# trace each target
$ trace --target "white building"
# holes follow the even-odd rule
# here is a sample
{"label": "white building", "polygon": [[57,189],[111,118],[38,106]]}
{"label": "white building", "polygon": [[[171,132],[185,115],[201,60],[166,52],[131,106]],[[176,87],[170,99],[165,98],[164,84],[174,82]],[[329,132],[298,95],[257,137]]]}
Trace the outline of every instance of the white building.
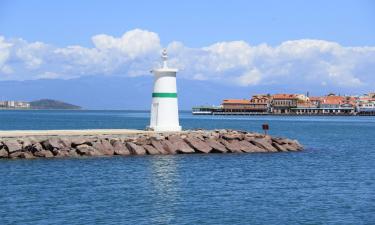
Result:
{"label": "white building", "polygon": [[375,97],[374,95],[370,93],[369,95],[361,96],[358,98],[357,103],[357,112],[360,114],[375,114],[375,98],[372,97]]}
{"label": "white building", "polygon": [[155,69],[151,71],[154,75],[154,86],[152,96],[151,115],[149,129],[160,132],[165,131],[181,131],[181,126],[179,125],[178,102],[177,96],[176,77],[177,69],[167,67],[167,53],[165,48],[162,54],[163,64],[163,68]]}
{"label": "white building", "polygon": [[28,102],[20,101],[16,101],[11,100],[7,101],[0,101],[0,108],[13,109],[26,109],[30,108],[30,103]]}

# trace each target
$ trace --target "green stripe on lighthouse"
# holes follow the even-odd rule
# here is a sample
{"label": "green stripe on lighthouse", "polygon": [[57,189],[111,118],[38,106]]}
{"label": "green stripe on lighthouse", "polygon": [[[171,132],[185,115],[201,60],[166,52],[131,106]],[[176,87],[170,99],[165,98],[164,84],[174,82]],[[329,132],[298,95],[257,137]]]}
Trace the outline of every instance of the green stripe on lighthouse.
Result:
{"label": "green stripe on lighthouse", "polygon": [[152,97],[156,97],[167,98],[177,98],[177,93],[152,93]]}

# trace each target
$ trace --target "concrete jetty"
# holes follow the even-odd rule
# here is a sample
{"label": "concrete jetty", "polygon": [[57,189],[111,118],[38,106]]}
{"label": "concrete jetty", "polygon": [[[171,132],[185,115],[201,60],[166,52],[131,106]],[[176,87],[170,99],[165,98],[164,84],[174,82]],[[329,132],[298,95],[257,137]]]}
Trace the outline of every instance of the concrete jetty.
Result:
{"label": "concrete jetty", "polygon": [[149,131],[132,129],[86,129],[84,130],[12,130],[8,131],[0,130],[0,138],[5,137],[16,137],[39,136],[64,136],[85,135],[121,135],[138,134],[142,134],[153,133],[153,131]]}
{"label": "concrete jetty", "polygon": [[156,155],[206,153],[245,153],[290,152],[303,150],[303,146],[296,140],[292,140],[287,138],[275,137],[258,133],[243,131],[223,129],[219,130],[189,130],[177,132],[162,132],[122,129],[96,129],[92,130],[62,130],[0,131],[0,158],[7,159],[19,159],[74,157],[103,156],[108,156],[117,155],[121,156],[138,155]]}

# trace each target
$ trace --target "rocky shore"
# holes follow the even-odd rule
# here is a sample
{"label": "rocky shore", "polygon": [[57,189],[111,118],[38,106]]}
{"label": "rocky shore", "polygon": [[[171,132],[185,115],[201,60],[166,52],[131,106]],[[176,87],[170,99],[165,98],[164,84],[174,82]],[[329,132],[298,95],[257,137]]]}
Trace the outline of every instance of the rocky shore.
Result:
{"label": "rocky shore", "polygon": [[256,153],[302,151],[303,147],[298,141],[285,138],[274,137],[257,133],[232,130],[193,130],[176,133],[154,133],[95,135],[75,135],[31,136],[9,137],[0,137],[0,158],[5,158],[16,159],[21,158],[25,159],[42,158],[104,156],[121,155],[119,156],[138,155],[156,155],[179,154],[208,153]]}

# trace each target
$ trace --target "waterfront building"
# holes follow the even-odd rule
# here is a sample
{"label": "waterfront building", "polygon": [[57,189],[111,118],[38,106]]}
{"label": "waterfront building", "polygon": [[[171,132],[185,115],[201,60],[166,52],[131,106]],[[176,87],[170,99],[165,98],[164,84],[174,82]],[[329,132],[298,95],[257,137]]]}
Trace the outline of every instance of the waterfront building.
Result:
{"label": "waterfront building", "polygon": [[375,94],[371,94],[371,93],[369,94],[364,96],[360,96],[357,100],[357,106],[356,110],[359,115],[375,115]]}
{"label": "waterfront building", "polygon": [[310,98],[309,96],[309,102],[317,107],[321,107],[320,106],[322,99],[322,97],[311,96]]}
{"label": "waterfront building", "polygon": [[296,94],[276,94],[272,96],[272,104],[271,102],[272,108],[272,113],[277,114],[287,114],[291,113],[291,109],[297,107],[298,98]]}
{"label": "waterfront building", "polygon": [[256,112],[266,113],[270,112],[270,106],[271,96],[269,95],[253,95],[251,99],[250,100],[252,108],[253,106],[253,111]]}
{"label": "waterfront building", "polygon": [[357,106],[357,110],[358,114],[363,115],[375,115],[375,101],[373,102],[363,103]]}
{"label": "waterfront building", "polygon": [[309,101],[309,97],[307,95],[301,94],[295,94],[295,96],[299,102],[305,102]]}
{"label": "waterfront building", "polygon": [[304,102],[297,102],[297,106],[295,108],[291,108],[291,113],[299,115],[316,115],[320,113],[320,110],[317,105],[312,102],[308,101]]}
{"label": "waterfront building", "polygon": [[345,100],[344,97],[340,96],[330,95],[323,97],[320,106],[323,108],[339,108],[340,106],[344,101]]}
{"label": "waterfront building", "polygon": [[328,95],[323,97],[322,96],[322,100],[320,104],[320,114],[354,114],[355,112],[355,103],[354,103],[352,98],[350,97],[338,96],[331,94]]}
{"label": "waterfront building", "polygon": [[262,96],[256,96],[249,100],[247,99],[227,99],[223,100],[222,105],[222,114],[267,114],[268,112],[268,99]]}
{"label": "waterfront building", "polygon": [[223,111],[226,112],[245,112],[249,110],[250,108],[250,100],[246,99],[224,99],[222,103]]}
{"label": "waterfront building", "polygon": [[154,75],[154,84],[152,96],[151,115],[149,129],[156,131],[180,131],[181,127],[179,124],[178,103],[177,98],[176,75],[178,70],[173,68],[169,68],[167,64],[167,60],[168,58],[167,54],[166,49],[163,49],[162,56],[163,64],[162,68],[155,69],[151,71]]}

